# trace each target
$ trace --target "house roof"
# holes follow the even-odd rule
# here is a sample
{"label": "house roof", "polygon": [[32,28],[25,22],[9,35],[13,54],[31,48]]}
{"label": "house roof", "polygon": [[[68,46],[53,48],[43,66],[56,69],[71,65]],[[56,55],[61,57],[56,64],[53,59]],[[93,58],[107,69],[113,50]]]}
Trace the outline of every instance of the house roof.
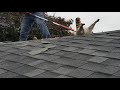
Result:
{"label": "house roof", "polygon": [[72,36],[66,36],[66,37],[42,40],[30,41],[17,42],[5,43],[1,42],[0,45],[0,78],[119,78],[120,76],[120,30],[115,30],[117,31],[112,31],[100,33],[98,33],[88,36],[84,37]]}

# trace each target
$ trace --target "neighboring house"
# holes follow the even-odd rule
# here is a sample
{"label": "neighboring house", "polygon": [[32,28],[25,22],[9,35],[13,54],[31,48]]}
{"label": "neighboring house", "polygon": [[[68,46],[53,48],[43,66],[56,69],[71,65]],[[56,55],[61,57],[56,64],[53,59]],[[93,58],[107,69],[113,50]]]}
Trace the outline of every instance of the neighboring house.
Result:
{"label": "neighboring house", "polygon": [[84,37],[74,36],[69,36],[60,38],[56,38],[43,40],[23,41],[23,42],[2,43],[1,41],[0,46],[0,78],[120,78],[120,30],[115,30],[117,31],[114,31],[98,33],[88,36]]}

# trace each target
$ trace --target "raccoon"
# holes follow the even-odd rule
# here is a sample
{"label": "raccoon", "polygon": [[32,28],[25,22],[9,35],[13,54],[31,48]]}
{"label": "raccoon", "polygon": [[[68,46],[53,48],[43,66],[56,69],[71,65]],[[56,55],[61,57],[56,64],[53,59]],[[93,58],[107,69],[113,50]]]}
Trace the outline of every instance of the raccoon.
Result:
{"label": "raccoon", "polygon": [[[81,21],[76,21],[76,30],[77,28],[76,35],[79,36],[84,36],[92,34],[94,32],[92,32],[97,22],[99,22],[100,19],[97,19],[95,22],[88,27],[86,28],[82,27],[86,24],[81,23]],[[81,20],[77,18],[76,20]]]}

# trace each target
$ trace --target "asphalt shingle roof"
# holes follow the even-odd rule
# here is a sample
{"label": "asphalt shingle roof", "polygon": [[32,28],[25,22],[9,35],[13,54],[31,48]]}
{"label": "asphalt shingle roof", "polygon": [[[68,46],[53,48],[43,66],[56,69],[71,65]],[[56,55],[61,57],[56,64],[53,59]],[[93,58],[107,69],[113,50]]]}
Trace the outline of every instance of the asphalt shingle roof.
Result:
{"label": "asphalt shingle roof", "polygon": [[18,42],[4,43],[0,42],[0,78],[119,78],[120,76],[120,30],[115,30],[117,31],[112,31],[94,34],[89,36],[83,37],[73,36],[69,36],[60,38],[48,39],[44,40],[28,41]]}

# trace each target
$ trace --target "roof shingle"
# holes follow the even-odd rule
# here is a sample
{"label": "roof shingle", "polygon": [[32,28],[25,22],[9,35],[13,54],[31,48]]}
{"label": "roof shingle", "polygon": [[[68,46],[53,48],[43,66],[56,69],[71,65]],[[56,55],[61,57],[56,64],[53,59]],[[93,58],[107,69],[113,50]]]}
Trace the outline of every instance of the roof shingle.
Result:
{"label": "roof shingle", "polygon": [[[20,42],[22,41],[16,42],[12,42],[6,43],[0,42],[0,78],[119,78],[120,76],[120,30],[115,30],[117,31],[114,31],[99,33],[84,37],[85,36],[69,36],[58,38],[53,38],[41,40],[31,41],[26,41]],[[35,50],[47,48],[47,47],[51,47],[46,50],[41,52],[36,55],[31,55],[30,52]]]}

